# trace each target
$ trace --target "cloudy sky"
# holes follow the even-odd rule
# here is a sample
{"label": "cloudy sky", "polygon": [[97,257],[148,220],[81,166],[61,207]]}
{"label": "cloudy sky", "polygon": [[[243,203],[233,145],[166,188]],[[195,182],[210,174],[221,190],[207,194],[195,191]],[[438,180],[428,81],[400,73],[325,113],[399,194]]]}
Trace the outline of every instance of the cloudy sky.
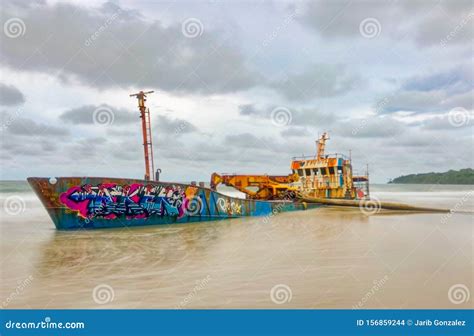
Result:
{"label": "cloudy sky", "polygon": [[2,0],[0,39],[1,179],[23,179],[28,176],[97,176],[142,177],[144,169],[139,118],[135,100],[128,95],[141,90],[156,90],[148,99],[152,117],[156,167],[161,167],[163,180],[208,180],[211,172],[288,173],[291,156],[314,153],[317,135],[329,130],[328,152],[352,153],[355,169],[362,171],[368,162],[374,182],[383,182],[403,174],[474,167],[473,116],[473,68],[474,5],[471,0],[311,1],[137,1],[14,1]]}

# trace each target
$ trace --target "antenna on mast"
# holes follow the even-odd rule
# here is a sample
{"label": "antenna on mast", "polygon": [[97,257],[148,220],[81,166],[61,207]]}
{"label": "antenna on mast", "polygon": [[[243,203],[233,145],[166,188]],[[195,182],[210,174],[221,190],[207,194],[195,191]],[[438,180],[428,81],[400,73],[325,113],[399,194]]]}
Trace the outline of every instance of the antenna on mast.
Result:
{"label": "antenna on mast", "polygon": [[138,101],[138,106],[140,113],[140,117],[142,120],[142,130],[144,151],[145,167],[145,174],[144,179],[148,181],[154,179],[154,166],[153,151],[151,130],[150,111],[145,105],[147,94],[153,93],[154,91],[141,91],[134,94],[130,94],[130,97],[136,97]]}
{"label": "antenna on mast", "polygon": [[317,160],[323,160],[325,155],[325,145],[327,140],[329,140],[329,134],[326,132],[324,132],[319,138],[316,142],[317,144]]}

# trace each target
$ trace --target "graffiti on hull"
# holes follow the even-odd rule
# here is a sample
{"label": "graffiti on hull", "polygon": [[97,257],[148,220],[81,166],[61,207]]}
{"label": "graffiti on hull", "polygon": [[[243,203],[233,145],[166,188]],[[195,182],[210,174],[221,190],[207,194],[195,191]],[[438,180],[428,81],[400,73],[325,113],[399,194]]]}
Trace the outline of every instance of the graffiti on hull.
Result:
{"label": "graffiti on hull", "polygon": [[218,197],[217,203],[220,209],[224,212],[230,214],[236,214],[241,215],[242,213],[242,205],[235,201],[230,201],[229,199],[219,198]]}
{"label": "graffiti on hull", "polygon": [[136,183],[122,186],[114,183],[104,183],[96,186],[88,184],[72,187],[60,195],[60,201],[68,208],[78,212],[78,215],[86,219],[97,218],[113,219],[124,217],[127,219],[136,219],[147,218],[154,215],[163,216],[175,216],[179,218],[190,214],[187,208],[193,207],[192,215],[200,214],[200,209],[196,210],[194,207],[196,203],[193,199],[196,197],[202,202],[197,194],[198,187],[188,187],[184,188],[180,186],[168,185],[146,185]]}

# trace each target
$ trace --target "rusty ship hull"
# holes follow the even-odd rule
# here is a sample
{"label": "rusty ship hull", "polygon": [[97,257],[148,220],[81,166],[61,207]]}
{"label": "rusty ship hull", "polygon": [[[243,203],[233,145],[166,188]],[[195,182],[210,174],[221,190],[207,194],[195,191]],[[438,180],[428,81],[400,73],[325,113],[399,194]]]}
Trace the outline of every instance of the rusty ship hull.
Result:
{"label": "rusty ship hull", "polygon": [[130,227],[152,225],[160,225],[212,221],[251,216],[268,216],[282,212],[303,210],[321,206],[293,200],[254,200],[231,197],[205,187],[186,184],[117,178],[83,177],[71,177],[49,178],[31,177],[27,179],[30,185],[39,198],[58,230]]}

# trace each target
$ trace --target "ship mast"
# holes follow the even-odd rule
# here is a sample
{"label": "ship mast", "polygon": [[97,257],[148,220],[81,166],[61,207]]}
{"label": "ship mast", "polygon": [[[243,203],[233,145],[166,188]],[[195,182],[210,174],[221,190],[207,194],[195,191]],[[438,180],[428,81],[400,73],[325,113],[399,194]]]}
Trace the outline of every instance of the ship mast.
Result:
{"label": "ship mast", "polygon": [[138,106],[140,113],[140,117],[142,120],[142,130],[144,151],[145,167],[145,174],[144,179],[148,181],[153,180],[154,168],[153,150],[152,141],[151,128],[150,113],[149,109],[145,106],[146,98],[147,94],[153,93],[154,91],[142,91],[130,95],[130,97],[136,97],[138,101]]}
{"label": "ship mast", "polygon": [[325,148],[326,140],[330,139],[329,138],[329,134],[326,132],[324,132],[317,141],[317,159],[320,160],[324,159],[325,152]]}

